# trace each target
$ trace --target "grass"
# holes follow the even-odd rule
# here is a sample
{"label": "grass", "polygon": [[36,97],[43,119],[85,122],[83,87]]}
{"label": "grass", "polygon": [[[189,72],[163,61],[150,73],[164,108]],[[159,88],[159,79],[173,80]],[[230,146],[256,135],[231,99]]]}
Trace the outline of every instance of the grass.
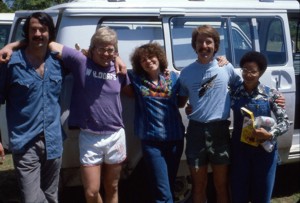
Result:
{"label": "grass", "polygon": [[300,203],[300,193],[297,193],[297,194],[287,197],[278,198],[272,199],[271,203]]}
{"label": "grass", "polygon": [[[300,203],[300,184],[299,182],[300,172],[299,168],[300,164],[299,164],[287,173],[285,167],[286,168],[290,168],[292,166],[284,166],[285,168],[280,168],[278,175],[284,178],[278,178],[278,182],[275,186],[274,191],[275,195],[271,202],[272,203]],[[16,179],[14,174],[13,163],[11,154],[7,154],[4,163],[0,167],[0,203],[19,203],[20,201],[19,197],[20,197]],[[297,175],[294,178],[293,175]]]}
{"label": "grass", "polygon": [[7,154],[4,161],[2,165],[0,165],[0,203],[17,203],[21,201],[19,201],[20,193],[17,185],[17,181],[15,175],[13,166],[13,162],[11,154]]}

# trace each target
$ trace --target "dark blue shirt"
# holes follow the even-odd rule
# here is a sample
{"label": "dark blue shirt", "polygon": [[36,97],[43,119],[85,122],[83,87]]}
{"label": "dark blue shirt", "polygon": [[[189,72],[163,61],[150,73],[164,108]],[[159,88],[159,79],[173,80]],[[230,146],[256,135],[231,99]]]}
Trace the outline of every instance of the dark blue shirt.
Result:
{"label": "dark blue shirt", "polygon": [[14,153],[22,153],[30,146],[30,142],[40,133],[44,133],[47,155],[47,159],[52,159],[60,157],[62,154],[62,130],[60,120],[60,106],[58,102],[62,83],[62,71],[60,63],[52,53],[48,53],[45,59],[44,73],[44,77],[41,77],[30,64],[26,62],[24,50],[23,49],[13,53],[10,62],[6,65],[0,68],[0,103],[4,103],[6,100],[6,110],[8,127],[10,143],[9,142],[10,150]]}

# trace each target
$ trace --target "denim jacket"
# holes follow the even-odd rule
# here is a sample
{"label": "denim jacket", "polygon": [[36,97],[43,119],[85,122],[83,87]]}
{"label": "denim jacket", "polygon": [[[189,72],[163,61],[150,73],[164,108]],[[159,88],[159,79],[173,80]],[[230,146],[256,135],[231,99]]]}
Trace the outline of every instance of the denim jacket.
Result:
{"label": "denim jacket", "polygon": [[60,120],[60,110],[59,99],[62,83],[62,71],[60,62],[55,57],[54,53],[48,53],[45,58],[44,75],[42,78],[26,60],[24,51],[23,49],[16,52],[14,52],[9,63],[0,68],[0,104],[6,102],[6,108],[9,136],[10,144],[9,142],[10,150],[14,153],[20,153],[24,152],[34,138],[40,133],[44,133],[47,155],[47,159],[52,159],[60,157],[62,154],[62,130]]}

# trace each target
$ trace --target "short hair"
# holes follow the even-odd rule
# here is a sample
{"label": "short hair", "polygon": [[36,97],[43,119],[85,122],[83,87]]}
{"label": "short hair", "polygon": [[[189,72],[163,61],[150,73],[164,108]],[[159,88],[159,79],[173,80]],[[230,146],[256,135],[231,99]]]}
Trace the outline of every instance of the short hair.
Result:
{"label": "short hair", "polygon": [[89,56],[92,57],[92,52],[95,47],[96,44],[112,44],[114,47],[116,52],[118,52],[118,42],[117,33],[112,29],[108,27],[99,27],[93,35],[90,41],[89,51]]}
{"label": "short hair", "polygon": [[240,61],[240,67],[243,68],[244,64],[247,63],[252,62],[256,63],[261,74],[263,74],[267,68],[267,60],[265,56],[261,53],[256,51],[250,51],[243,55]]}
{"label": "short hair", "polygon": [[168,63],[166,57],[165,52],[159,43],[154,42],[152,43],[148,43],[136,48],[131,56],[131,62],[133,70],[137,75],[142,75],[146,74],[146,73],[142,67],[141,65],[141,61],[142,57],[153,57],[153,56],[157,57],[160,65],[160,67],[159,67],[162,74],[167,68],[168,67]]}
{"label": "short hair", "polygon": [[192,35],[191,43],[194,50],[197,51],[196,48],[196,43],[198,35],[205,35],[209,37],[213,38],[215,46],[215,50],[214,54],[219,50],[220,42],[220,36],[217,30],[210,25],[203,25],[198,27],[193,30]]}
{"label": "short hair", "polygon": [[37,12],[33,13],[27,17],[23,27],[23,34],[22,34],[26,41],[28,42],[29,38],[29,27],[30,21],[33,17],[34,18],[38,19],[39,23],[40,23],[43,25],[48,27],[49,37],[49,42],[54,41],[55,39],[55,26],[53,20],[51,16],[44,12]]}

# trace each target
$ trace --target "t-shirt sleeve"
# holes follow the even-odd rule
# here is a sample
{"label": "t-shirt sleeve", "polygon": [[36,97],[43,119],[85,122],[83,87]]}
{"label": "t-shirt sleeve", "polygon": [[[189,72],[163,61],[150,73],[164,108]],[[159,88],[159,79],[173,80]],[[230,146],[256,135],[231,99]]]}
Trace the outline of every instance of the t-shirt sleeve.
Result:
{"label": "t-shirt sleeve", "polygon": [[185,85],[184,80],[184,75],[185,74],[181,73],[178,80],[180,84],[179,92],[179,96],[182,96],[187,97],[188,95],[188,90]]}
{"label": "t-shirt sleeve", "polygon": [[242,79],[241,78],[235,71],[233,66],[230,63],[226,65],[228,66],[226,67],[228,72],[230,76],[229,84],[228,84],[231,89],[235,89],[242,83]]}
{"label": "t-shirt sleeve", "polygon": [[66,46],[64,46],[62,52],[62,60],[64,64],[64,67],[70,71],[74,71],[74,70],[78,69],[79,64],[83,63],[84,60],[85,62],[87,57],[81,53],[81,52]]}

